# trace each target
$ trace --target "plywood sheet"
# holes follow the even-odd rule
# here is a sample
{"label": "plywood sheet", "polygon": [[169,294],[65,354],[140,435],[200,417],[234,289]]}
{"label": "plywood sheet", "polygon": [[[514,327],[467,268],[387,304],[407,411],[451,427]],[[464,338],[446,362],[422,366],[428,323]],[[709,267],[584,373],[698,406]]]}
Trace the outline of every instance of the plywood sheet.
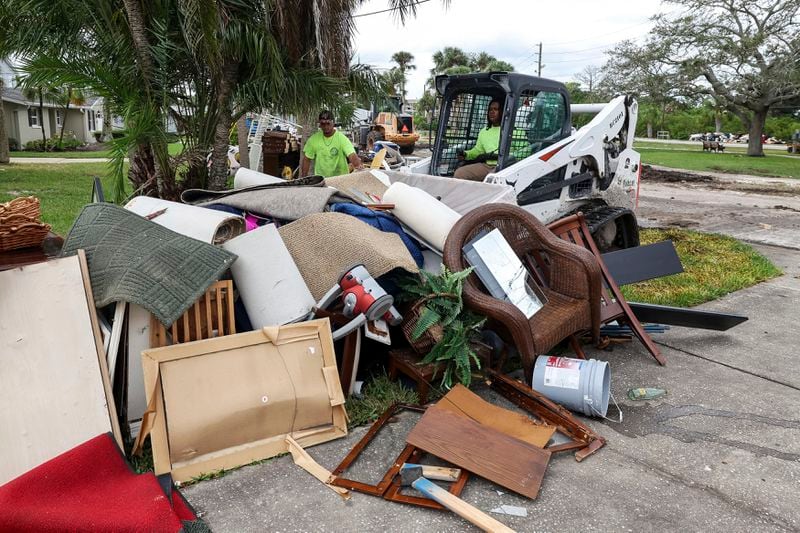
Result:
{"label": "plywood sheet", "polygon": [[429,408],[407,438],[408,443],[466,470],[478,475],[508,489],[533,499],[537,497],[539,490],[550,456],[549,452],[478,423],[466,417],[457,415],[437,406]]}
{"label": "plywood sheet", "polygon": [[543,449],[555,431],[555,427],[536,423],[525,415],[508,410],[487,402],[462,385],[457,384],[437,403],[438,407],[469,418],[483,425],[494,429]]}
{"label": "plywood sheet", "polygon": [[0,273],[0,449],[2,453],[0,464],[0,485],[50,459],[100,434],[112,431],[121,445],[102,345],[84,256],[82,252],[75,256],[32,265]]}

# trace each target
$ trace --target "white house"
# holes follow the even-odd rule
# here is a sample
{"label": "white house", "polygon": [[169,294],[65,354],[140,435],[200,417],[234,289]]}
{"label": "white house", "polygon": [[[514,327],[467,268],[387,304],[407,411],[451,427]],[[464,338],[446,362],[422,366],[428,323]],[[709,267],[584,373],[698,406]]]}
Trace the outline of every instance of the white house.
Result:
{"label": "white house", "polygon": [[56,138],[60,135],[62,123],[64,126],[65,138],[72,137],[86,143],[95,143],[94,131],[102,129],[102,119],[98,112],[89,105],[71,106],[65,113],[62,107],[45,100],[41,110],[37,101],[27,99],[20,89],[15,88],[15,72],[7,62],[0,60],[0,74],[3,79],[2,101],[5,113],[5,128],[10,141],[14,139],[21,148],[30,140],[41,140],[43,129],[47,138]]}

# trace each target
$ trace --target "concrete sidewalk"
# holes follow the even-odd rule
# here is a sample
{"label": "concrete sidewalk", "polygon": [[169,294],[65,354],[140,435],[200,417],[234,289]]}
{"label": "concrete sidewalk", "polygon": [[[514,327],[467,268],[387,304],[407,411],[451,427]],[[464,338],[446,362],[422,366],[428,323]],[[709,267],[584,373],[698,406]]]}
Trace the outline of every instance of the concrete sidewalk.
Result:
{"label": "concrete sidewalk", "polygon": [[35,158],[21,157],[10,157],[10,163],[21,164],[55,164],[88,163],[102,163],[112,161],[108,158],[70,158],[48,157]]}

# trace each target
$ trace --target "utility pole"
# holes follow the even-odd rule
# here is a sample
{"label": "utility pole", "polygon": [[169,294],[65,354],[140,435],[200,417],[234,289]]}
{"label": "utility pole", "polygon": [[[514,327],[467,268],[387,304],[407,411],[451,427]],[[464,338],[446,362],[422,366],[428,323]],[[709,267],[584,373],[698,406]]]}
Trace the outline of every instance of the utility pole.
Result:
{"label": "utility pole", "polygon": [[538,72],[537,76],[541,77],[542,65],[542,42],[540,42],[538,46]]}

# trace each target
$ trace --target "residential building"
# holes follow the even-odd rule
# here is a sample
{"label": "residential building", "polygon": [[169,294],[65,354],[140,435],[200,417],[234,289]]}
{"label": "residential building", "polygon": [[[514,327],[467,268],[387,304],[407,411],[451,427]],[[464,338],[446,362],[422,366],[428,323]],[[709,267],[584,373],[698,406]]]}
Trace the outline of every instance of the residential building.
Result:
{"label": "residential building", "polygon": [[65,112],[62,107],[45,100],[41,110],[38,102],[25,97],[23,91],[13,86],[16,82],[14,70],[7,62],[0,60],[0,75],[3,79],[4,86],[2,96],[5,114],[5,126],[8,137],[17,141],[18,146],[23,147],[29,141],[42,139],[42,129],[47,138],[57,138],[61,132],[61,126],[64,125],[65,137],[73,137],[85,143],[95,143],[94,131],[102,129],[102,118],[90,105],[72,106]]}

